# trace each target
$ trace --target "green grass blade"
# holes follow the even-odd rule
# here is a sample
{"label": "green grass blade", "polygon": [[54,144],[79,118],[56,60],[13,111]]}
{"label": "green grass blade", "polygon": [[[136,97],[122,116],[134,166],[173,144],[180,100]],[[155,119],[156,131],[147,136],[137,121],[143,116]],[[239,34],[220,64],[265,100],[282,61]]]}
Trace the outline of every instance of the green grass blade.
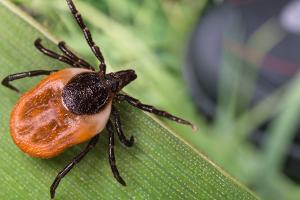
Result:
{"label": "green grass blade", "polygon": [[[107,137],[104,132],[101,136],[100,143],[62,182],[57,191],[57,199],[76,199],[80,200],[99,199],[231,199],[258,199],[249,190],[237,182],[203,155],[186,143],[176,134],[163,127],[157,119],[124,104],[117,106],[120,111],[126,133],[135,135],[136,141],[134,147],[126,148],[117,143],[116,148],[117,163],[120,171],[128,186],[123,188],[114,180],[109,167],[107,157]],[[82,144],[68,150],[54,159],[44,160],[32,158],[25,155],[14,145],[9,134],[9,114],[19,95],[3,87],[0,87],[2,97],[0,107],[1,115],[0,158],[0,199],[8,200],[49,199],[49,187],[58,171],[76,154],[82,149]],[[64,65],[42,55],[33,47],[33,41],[39,37],[44,38],[46,46],[56,49],[52,37],[31,19],[25,15],[7,1],[0,1],[0,67],[1,72],[0,79],[9,74],[36,69],[47,69],[60,68]],[[16,81],[16,85],[23,92],[34,85],[40,78]]]}

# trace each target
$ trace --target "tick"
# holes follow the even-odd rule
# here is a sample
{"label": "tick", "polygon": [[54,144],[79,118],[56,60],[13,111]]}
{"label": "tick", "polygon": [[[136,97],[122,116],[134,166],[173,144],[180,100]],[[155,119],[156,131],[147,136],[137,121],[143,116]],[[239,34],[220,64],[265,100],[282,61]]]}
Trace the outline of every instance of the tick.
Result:
{"label": "tick", "polygon": [[64,42],[59,42],[58,46],[62,53],[61,55],[54,52],[44,47],[39,38],[35,42],[35,47],[44,54],[67,64],[70,68],[59,70],[38,70],[18,73],[10,75],[3,79],[2,84],[7,87],[15,91],[20,92],[17,88],[10,84],[10,82],[22,78],[43,75],[48,75],[39,84],[21,96],[13,109],[10,120],[10,131],[14,142],[21,150],[32,157],[45,158],[50,158],[56,156],[61,153],[66,149],[72,146],[89,140],[87,146],[76,156],[59,172],[50,188],[50,194],[52,199],[54,198],[56,189],[63,177],[93,149],[98,141],[100,132],[106,127],[108,134],[108,154],[110,167],[115,178],[119,183],[125,186],[126,184],[120,175],[116,165],[114,150],[114,134],[116,132],[121,143],[128,147],[132,146],[134,142],[134,137],[126,138],[122,129],[120,117],[118,112],[114,105],[117,102],[124,101],[141,110],[161,116],[182,124],[188,125],[195,129],[196,127],[188,121],[175,116],[167,112],[142,103],[138,100],[126,94],[120,93],[123,88],[138,77],[132,69],[109,73],[106,73],[106,66],[105,61],[100,49],[93,40],[90,32],[76,8],[72,0],[66,0],[72,14],[80,27],[89,46],[100,63],[98,72],[86,61],[80,58],[69,49]]}

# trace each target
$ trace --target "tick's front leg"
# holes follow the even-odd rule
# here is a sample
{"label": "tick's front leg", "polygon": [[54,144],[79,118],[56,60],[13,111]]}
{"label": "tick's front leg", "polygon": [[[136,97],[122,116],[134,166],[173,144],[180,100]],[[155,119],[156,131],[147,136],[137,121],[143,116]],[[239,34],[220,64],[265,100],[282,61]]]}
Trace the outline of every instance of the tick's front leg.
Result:
{"label": "tick's front leg", "polygon": [[175,116],[165,111],[161,110],[158,109],[153,106],[141,103],[139,100],[132,97],[128,95],[118,93],[116,97],[119,101],[126,101],[133,106],[140,109],[150,113],[164,117],[168,119],[176,122],[179,123],[191,126],[194,131],[198,130],[197,129],[197,127],[195,125],[188,121],[181,118]]}

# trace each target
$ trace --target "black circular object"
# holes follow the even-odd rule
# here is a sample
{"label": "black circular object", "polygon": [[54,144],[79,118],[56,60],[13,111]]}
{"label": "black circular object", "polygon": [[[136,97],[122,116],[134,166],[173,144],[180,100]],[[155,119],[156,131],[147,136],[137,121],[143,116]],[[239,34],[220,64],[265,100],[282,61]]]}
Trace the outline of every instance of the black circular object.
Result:
{"label": "black circular object", "polygon": [[[237,0],[225,1],[225,2],[210,9],[202,16],[193,33],[187,50],[186,59],[186,79],[189,85],[194,100],[202,113],[206,116],[208,120],[213,120],[215,116],[218,92],[218,88],[220,83],[220,75],[222,68],[222,64],[227,58],[223,56],[228,52],[241,60],[246,64],[238,69],[243,71],[243,81],[245,88],[252,77],[248,77],[251,71],[251,67],[255,67],[256,75],[255,89],[250,101],[249,106],[255,105],[258,102],[292,79],[299,69],[300,65],[300,1],[284,0],[251,0],[245,1]],[[294,180],[300,182],[300,171],[295,169],[300,169],[300,129],[295,135],[295,139],[286,158],[286,163],[283,171]],[[259,147],[263,144],[265,130],[271,120],[250,135],[250,140]],[[258,32],[264,37],[258,47],[248,45]],[[262,53],[260,47],[273,40],[273,42],[267,51]],[[242,91],[239,95],[242,99],[244,95]],[[257,60],[262,57],[259,63]]]}
{"label": "black circular object", "polygon": [[91,115],[100,112],[102,108],[104,108],[107,103],[110,96],[110,89],[107,84],[103,84],[103,78],[100,77],[99,73],[93,72],[86,72],[79,74],[72,78],[63,89],[63,93],[62,95],[65,106],[73,113],[77,115]]}

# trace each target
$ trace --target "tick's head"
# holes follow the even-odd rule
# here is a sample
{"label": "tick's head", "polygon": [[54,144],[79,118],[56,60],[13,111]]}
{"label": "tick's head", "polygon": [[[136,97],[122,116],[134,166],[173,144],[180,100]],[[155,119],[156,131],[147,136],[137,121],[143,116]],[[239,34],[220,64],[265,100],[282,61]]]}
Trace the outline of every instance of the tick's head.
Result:
{"label": "tick's head", "polygon": [[125,70],[117,72],[108,74],[104,76],[98,73],[94,72],[85,72],[77,75],[72,78],[63,89],[63,95],[62,93],[63,102],[67,109],[73,113],[79,115],[88,115],[95,114],[101,111],[112,99],[115,93],[119,92],[121,89],[132,81],[137,77],[134,70]]}
{"label": "tick's head", "polygon": [[110,73],[104,76],[109,83],[110,88],[113,93],[117,93],[118,92],[124,87],[131,82],[137,78],[137,76],[134,70],[121,70],[123,71],[113,72],[115,73]]}

